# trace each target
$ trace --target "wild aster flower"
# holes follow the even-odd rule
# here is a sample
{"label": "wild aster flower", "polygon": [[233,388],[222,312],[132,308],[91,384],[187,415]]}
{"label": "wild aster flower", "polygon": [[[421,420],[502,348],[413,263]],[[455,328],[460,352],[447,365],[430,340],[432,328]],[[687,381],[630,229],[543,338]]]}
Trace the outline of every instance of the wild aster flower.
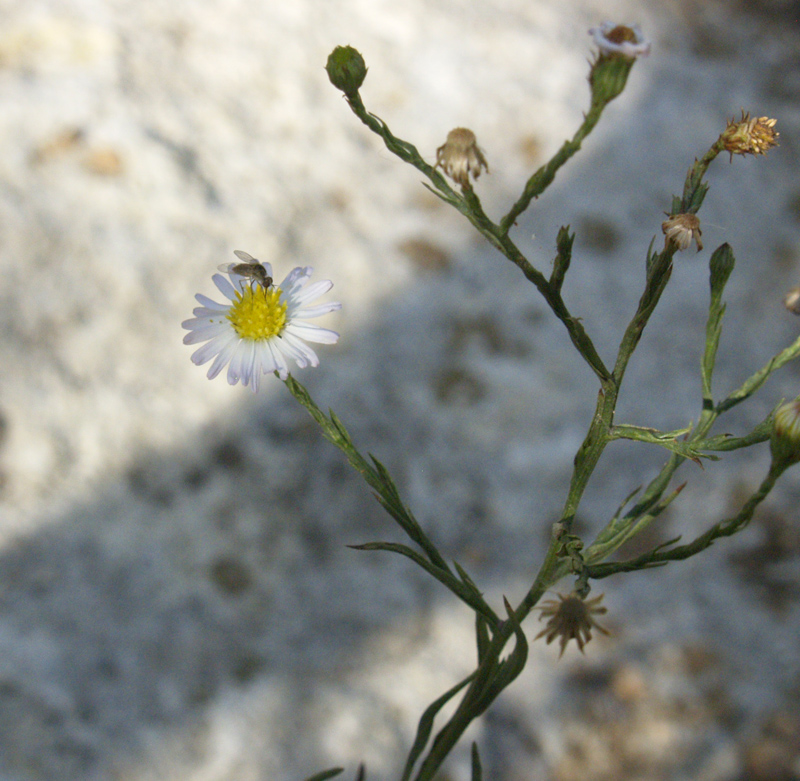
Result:
{"label": "wild aster flower", "polygon": [[477,181],[482,167],[489,173],[489,168],[483,153],[477,143],[475,134],[467,128],[455,128],[449,132],[445,144],[438,148],[436,154],[437,158],[435,167],[441,166],[444,173],[463,187],[469,186],[469,178],[470,172]]}
{"label": "wild aster flower", "polygon": [[605,614],[608,609],[599,605],[603,598],[602,594],[586,601],[574,592],[568,595],[557,594],[559,600],[548,600],[542,604],[540,618],[549,617],[544,629],[536,635],[535,639],[546,635],[546,641],[549,645],[557,636],[559,639],[561,658],[569,641],[574,639],[582,653],[584,646],[592,639],[592,629],[596,629],[604,634],[608,635],[609,631],[595,621],[594,616]]}
{"label": "wild aster flower", "polygon": [[773,429],[770,443],[773,460],[777,462],[785,462],[789,465],[800,462],[800,396],[790,402],[785,403],[776,410],[773,421]]}
{"label": "wild aster flower", "polygon": [[636,25],[629,27],[606,21],[598,27],[590,29],[589,32],[598,48],[600,56],[619,55],[632,59],[649,55],[651,47],[651,42],[645,38],[640,27]]}
{"label": "wild aster flower", "polygon": [[201,306],[192,310],[195,317],[182,323],[182,327],[190,331],[183,340],[186,345],[205,342],[190,358],[197,366],[213,360],[207,376],[213,380],[227,364],[227,379],[232,386],[239,381],[257,391],[261,374],[277,372],[282,381],[288,377],[288,359],[293,359],[300,368],[319,365],[318,355],[305,342],[332,344],[339,340],[336,332],[310,324],[306,320],[340,309],[340,303],[309,304],[332,288],[333,282],[325,280],[308,285],[312,272],[312,267],[297,267],[290,272],[279,286],[271,285],[272,270],[269,263],[265,263],[267,286],[232,271],[236,264],[231,264],[226,275],[216,274],[211,278],[228,303],[218,303],[201,294],[195,296]]}
{"label": "wild aster flower", "polygon": [[666,242],[673,242],[679,250],[686,250],[689,246],[694,238],[699,252],[703,249],[701,238],[700,222],[698,217],[694,214],[684,213],[685,214],[671,215],[666,221],[662,223],[662,230],[666,236]]}
{"label": "wild aster flower", "polygon": [[758,155],[765,154],[771,147],[776,146],[779,135],[774,129],[777,120],[766,117],[751,118],[749,114],[742,111],[742,115],[739,121],[731,119],[720,137],[723,142],[724,149],[729,152],[731,161],[734,154],[744,155],[749,154]]}

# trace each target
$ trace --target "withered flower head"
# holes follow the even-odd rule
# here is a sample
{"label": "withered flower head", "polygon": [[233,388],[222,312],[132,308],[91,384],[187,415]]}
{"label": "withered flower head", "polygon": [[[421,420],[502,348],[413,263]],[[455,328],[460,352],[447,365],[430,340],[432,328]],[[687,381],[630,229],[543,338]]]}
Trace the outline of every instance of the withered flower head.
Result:
{"label": "withered flower head", "polygon": [[787,310],[793,314],[800,315],[800,286],[791,289],[784,298],[784,304]]}
{"label": "withered flower head", "polygon": [[601,56],[620,55],[632,59],[650,54],[651,42],[645,38],[640,27],[636,24],[630,27],[606,21],[598,27],[590,29],[589,32],[592,36]]}
{"label": "withered flower head", "polygon": [[777,120],[766,117],[751,118],[749,114],[742,111],[742,115],[739,121],[731,119],[721,137],[725,150],[729,152],[731,161],[734,154],[744,155],[749,154],[758,155],[765,154],[771,147],[776,146],[779,135],[774,129]]}
{"label": "withered flower head", "polygon": [[436,154],[436,167],[441,166],[442,171],[463,187],[469,186],[469,178],[470,172],[477,181],[482,168],[489,170],[484,154],[477,144],[475,134],[467,128],[455,128],[449,132],[445,144],[438,148]]}
{"label": "withered flower head", "polygon": [[673,242],[679,250],[686,250],[689,246],[694,238],[699,252],[703,249],[699,219],[695,214],[683,213],[684,214],[670,215],[666,221],[662,223],[662,230],[666,237],[666,242]]}
{"label": "withered flower head", "polygon": [[610,632],[595,621],[594,616],[607,613],[607,608],[600,606],[603,594],[588,600],[584,600],[574,592],[568,595],[557,594],[559,600],[549,600],[543,603],[540,608],[541,613],[540,618],[549,617],[544,629],[534,639],[545,636],[548,645],[559,636],[560,652],[561,657],[569,641],[574,639],[582,653],[584,646],[592,639],[592,629],[596,629],[607,636]]}

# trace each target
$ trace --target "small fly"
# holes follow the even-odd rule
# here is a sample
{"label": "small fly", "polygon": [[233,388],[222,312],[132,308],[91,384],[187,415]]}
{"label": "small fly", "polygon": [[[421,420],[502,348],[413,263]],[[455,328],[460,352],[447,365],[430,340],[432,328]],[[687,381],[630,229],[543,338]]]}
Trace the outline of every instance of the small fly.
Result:
{"label": "small fly", "polygon": [[255,282],[261,285],[266,291],[273,283],[272,277],[268,275],[266,267],[259,261],[244,251],[236,250],[233,253],[243,262],[223,264],[217,267],[219,270],[229,274],[235,274],[249,280],[251,285]]}

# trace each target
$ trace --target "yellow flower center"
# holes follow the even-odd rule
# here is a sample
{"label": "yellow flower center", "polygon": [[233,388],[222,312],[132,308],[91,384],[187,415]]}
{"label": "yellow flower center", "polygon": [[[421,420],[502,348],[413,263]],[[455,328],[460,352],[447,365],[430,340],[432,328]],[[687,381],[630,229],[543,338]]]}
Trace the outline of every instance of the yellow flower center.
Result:
{"label": "yellow flower center", "polygon": [[281,289],[273,286],[267,289],[257,284],[246,286],[242,292],[237,292],[237,300],[231,307],[227,316],[238,336],[242,339],[257,341],[265,341],[281,334],[286,324],[287,303],[279,303]]}

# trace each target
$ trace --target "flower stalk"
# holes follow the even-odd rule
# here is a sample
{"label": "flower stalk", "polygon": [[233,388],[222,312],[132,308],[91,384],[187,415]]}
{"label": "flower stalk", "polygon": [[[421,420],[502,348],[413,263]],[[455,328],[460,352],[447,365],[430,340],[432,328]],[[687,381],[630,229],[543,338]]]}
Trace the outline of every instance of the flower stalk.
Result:
{"label": "flower stalk", "polygon": [[[568,307],[562,294],[573,260],[574,235],[566,225],[557,232],[555,257],[549,277],[523,254],[510,235],[517,220],[545,190],[597,125],[606,106],[623,92],[635,61],[651,51],[640,29],[606,22],[590,31],[598,49],[588,77],[592,96],[582,123],[551,159],[529,177],[521,193],[497,223],[486,214],[476,190],[480,173],[489,170],[486,155],[472,131],[462,126],[450,131],[430,164],[413,144],[394,135],[384,120],[367,111],[359,92],[368,72],[362,55],[351,46],[337,47],[327,60],[327,74],[362,123],[381,138],[389,151],[427,177],[425,187],[456,210],[531,282],[566,330],[576,350],[597,377],[595,412],[575,457],[566,496],[541,563],[524,597],[514,607],[504,598],[503,610],[494,610],[464,567],[444,555],[414,516],[385,466],[372,455],[363,456],[335,412],[323,413],[306,389],[288,371],[289,358],[301,367],[318,365],[318,358],[306,341],[333,344],[339,335],[305,321],[339,308],[339,303],[310,304],[332,287],[327,281],[310,284],[311,268],[297,268],[275,286],[271,266],[237,251],[241,263],[220,267],[229,276],[212,278],[229,303],[219,304],[199,295],[194,319],[185,322],[187,344],[204,343],[192,356],[197,364],[212,360],[209,378],[228,366],[228,380],[257,388],[260,375],[274,372],[370,488],[379,503],[407,537],[409,543],[377,541],[349,546],[357,550],[396,553],[424,570],[473,611],[478,661],[474,671],[439,697],[423,712],[400,781],[432,781],[466,730],[519,675],[527,662],[528,642],[522,624],[536,607],[547,622],[533,639],[558,640],[561,657],[572,639],[582,653],[594,630],[608,634],[595,618],[606,613],[601,596],[589,597],[592,582],[616,574],[661,566],[696,555],[717,541],[745,529],[784,471],[800,461],[800,397],[779,406],[751,431],[739,436],[711,433],[720,416],[756,393],[776,370],[800,356],[800,336],[726,396],[715,398],[713,378],[725,311],[724,289],[736,266],[732,248],[722,243],[708,260],[710,297],[698,378],[702,391],[696,420],[668,432],[614,420],[628,366],[670,280],[679,253],[696,243],[698,253],[703,250],[699,212],[709,188],[704,178],[718,154],[762,156],[777,143],[776,120],[745,114],[729,123],[705,154],[688,168],[681,195],[673,197],[663,222],[664,248],[654,252],[655,235],[643,258],[644,284],[638,303],[620,337],[613,363],[606,364],[581,321]],[[655,522],[679,497],[686,483],[674,486],[673,479],[686,460],[716,462],[719,454],[768,442],[773,460],[760,485],[733,516],[717,521],[686,544],[674,539],[628,561],[608,561],[623,544]],[[656,446],[669,451],[661,468],[645,487],[632,490],[589,545],[575,533],[574,523],[587,488],[608,443],[625,438],[643,447]],[[572,591],[539,605],[544,594],[563,576],[573,579]],[[472,746],[472,781],[480,781],[482,770],[477,745]],[[444,706],[460,697],[451,715],[434,731]],[[340,767],[313,776],[318,781],[340,774]]]}

